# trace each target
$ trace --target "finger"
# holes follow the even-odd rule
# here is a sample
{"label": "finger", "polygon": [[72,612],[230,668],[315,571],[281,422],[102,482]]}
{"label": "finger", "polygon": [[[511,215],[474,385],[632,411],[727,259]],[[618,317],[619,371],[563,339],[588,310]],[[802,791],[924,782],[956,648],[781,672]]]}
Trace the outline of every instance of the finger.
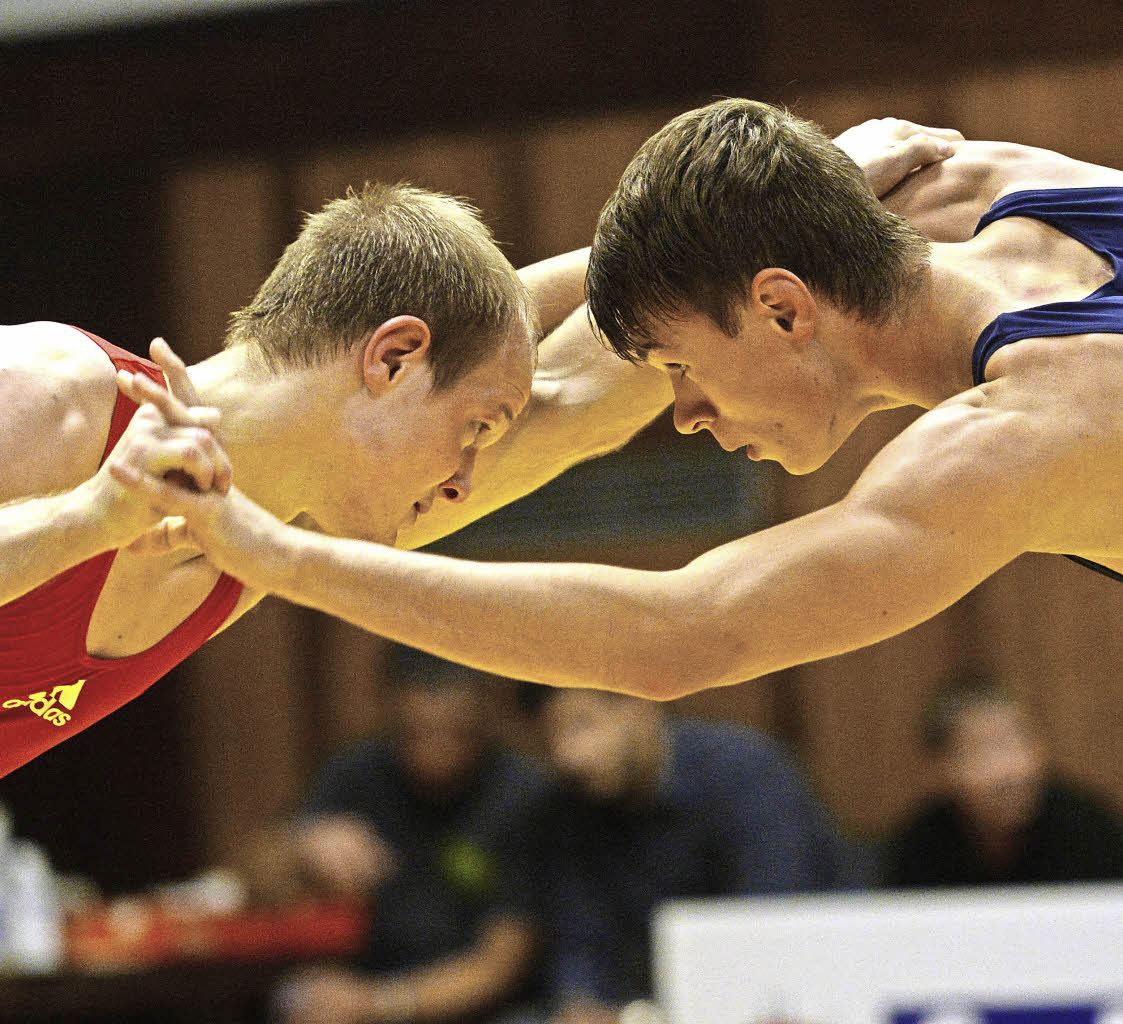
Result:
{"label": "finger", "polygon": [[165,339],[158,337],[153,340],[150,346],[150,357],[161,367],[167,381],[169,391],[187,406],[196,406],[201,404],[196,390],[189,377],[185,363],[172,349]]}
{"label": "finger", "polygon": [[913,125],[914,133],[919,134],[928,135],[949,142],[960,142],[965,141],[964,135],[956,129],[935,127],[917,125]]}
{"label": "finger", "polygon": [[158,476],[196,492],[208,491],[212,489],[219,450],[210,434],[196,428],[178,431],[170,436],[154,442],[134,446],[121,453],[120,458],[136,470],[147,475]]}
{"label": "finger", "polygon": [[180,516],[186,512],[191,498],[190,492],[182,488],[166,482],[161,478],[156,478],[142,473],[118,460],[112,460],[109,464],[110,475],[121,485],[144,500],[149,506],[167,515]]}
{"label": "finger", "polygon": [[951,142],[964,141],[964,136],[956,129],[926,126],[908,120],[893,118],[882,119],[882,124],[889,128],[891,137],[899,138],[903,140],[915,135],[928,135]]}
{"label": "finger", "polygon": [[143,374],[136,374],[120,369],[117,376],[119,390],[127,397],[139,405],[153,405],[170,426],[200,426],[215,434],[221,422],[220,410],[203,406],[189,407],[180,402],[176,397]]}
{"label": "finger", "polygon": [[877,196],[883,197],[900,183],[914,170],[950,156],[955,151],[951,143],[922,136],[915,136],[888,149],[870,173],[870,183]]}
{"label": "finger", "polygon": [[[145,375],[133,373],[131,379],[128,396],[141,404],[153,405],[159,410],[169,424],[176,425],[183,425],[190,422],[188,407],[181,402],[172,394]],[[118,371],[119,387],[121,378],[128,371]]]}
{"label": "finger", "polygon": [[215,453],[212,459],[213,465],[213,475],[211,488],[221,494],[228,493],[232,484],[232,466],[224,450],[220,447],[216,447]]}
{"label": "finger", "polygon": [[953,155],[956,149],[953,143],[945,139],[926,134],[916,134],[906,139],[895,147],[892,157],[900,170],[907,171],[941,161]]}

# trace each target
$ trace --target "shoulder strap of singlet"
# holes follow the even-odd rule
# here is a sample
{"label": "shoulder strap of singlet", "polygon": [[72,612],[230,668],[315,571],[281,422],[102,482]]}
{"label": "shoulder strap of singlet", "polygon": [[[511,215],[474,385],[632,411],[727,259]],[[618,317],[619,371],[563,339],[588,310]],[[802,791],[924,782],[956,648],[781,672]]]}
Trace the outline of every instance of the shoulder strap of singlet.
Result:
{"label": "shoulder strap of singlet", "polygon": [[1043,222],[1073,238],[1110,261],[1114,270],[1114,279],[1081,300],[1049,303],[1001,314],[983,329],[975,343],[973,353],[973,378],[976,385],[984,382],[987,362],[997,350],[1010,343],[1027,338],[1092,333],[1123,333],[1123,187],[1092,187],[1088,188],[1025,190],[1002,197],[983,215],[975,229],[976,234],[997,220],[1013,216],[1027,217]]}
{"label": "shoulder strap of singlet", "polygon": [[[153,362],[119,347],[92,333],[79,328],[75,328],[103,350],[113,363],[116,369],[124,369],[136,373],[142,373],[160,386],[166,388],[166,382],[160,367]],[[137,408],[136,403],[118,391],[106,444],[102,455],[101,462],[105,461],[128,425]]]}
{"label": "shoulder strap of singlet", "polygon": [[[1091,248],[1116,260],[1123,255],[1123,186],[1098,186],[1096,187],[1023,190],[1001,197],[981,217],[975,229],[975,235],[997,220],[1013,216],[1027,217],[1047,223]],[[1120,269],[1117,261],[1117,274]]]}
{"label": "shoulder strap of singlet", "polygon": [[[234,609],[242,590],[242,583],[223,572],[208,597],[188,618],[154,646],[127,659],[121,659],[115,664],[135,663],[172,654],[174,664],[195,650],[201,642],[197,637],[207,638],[220,628]],[[117,369],[124,369],[147,376],[161,387],[166,388],[166,381],[159,366],[80,328],[75,328],[103,350]],[[127,427],[137,408],[137,404],[118,391],[102,463],[108,456]],[[101,588],[100,584],[93,598],[95,602]]]}

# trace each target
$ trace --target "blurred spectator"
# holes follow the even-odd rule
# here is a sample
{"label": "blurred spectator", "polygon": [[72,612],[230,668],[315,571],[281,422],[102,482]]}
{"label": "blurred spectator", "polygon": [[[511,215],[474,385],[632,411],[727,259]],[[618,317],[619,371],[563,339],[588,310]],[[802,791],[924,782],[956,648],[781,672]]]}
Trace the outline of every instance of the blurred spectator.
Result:
{"label": "blurred spectator", "polygon": [[524,988],[539,950],[524,880],[529,872],[513,863],[523,815],[542,787],[541,773],[526,759],[498,747],[491,740],[489,710],[495,692],[478,673],[408,649],[399,650],[393,668],[391,737],[367,740],[328,762],[314,781],[300,819],[294,826],[291,848],[309,880],[326,892],[372,900],[373,925],[365,953],[349,968],[317,967],[290,979],[278,997],[278,1016],[286,1024],[373,1024],[383,1021],[469,1022],[511,1007]]}
{"label": "blurred spectator", "polygon": [[551,690],[526,684],[521,692],[526,707],[535,711],[556,781],[534,819],[535,861],[539,864],[542,912],[550,937],[545,970],[553,1024],[616,1024],[625,1005],[651,996],[649,917],[660,902],[681,897],[774,893],[862,886],[868,879],[866,860],[837,833],[825,812],[803,784],[789,754],[761,733],[737,726],[668,717],[661,704],[593,690]]}
{"label": "blurred spectator", "polygon": [[1044,746],[1024,707],[988,680],[965,677],[936,692],[922,713],[918,738],[930,763],[938,792],[891,836],[885,850],[884,879],[889,886],[914,887],[1114,879],[1123,877],[1123,823],[1103,801],[1055,775],[1049,768]]}

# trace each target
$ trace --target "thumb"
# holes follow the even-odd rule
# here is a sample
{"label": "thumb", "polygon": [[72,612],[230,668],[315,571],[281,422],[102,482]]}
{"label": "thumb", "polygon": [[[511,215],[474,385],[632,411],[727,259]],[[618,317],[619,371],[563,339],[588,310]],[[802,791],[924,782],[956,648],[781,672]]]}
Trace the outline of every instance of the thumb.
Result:
{"label": "thumb", "polygon": [[198,547],[185,519],[180,516],[170,516],[151,527],[127,546],[126,550],[133,554],[145,556],[162,554],[185,547]]}

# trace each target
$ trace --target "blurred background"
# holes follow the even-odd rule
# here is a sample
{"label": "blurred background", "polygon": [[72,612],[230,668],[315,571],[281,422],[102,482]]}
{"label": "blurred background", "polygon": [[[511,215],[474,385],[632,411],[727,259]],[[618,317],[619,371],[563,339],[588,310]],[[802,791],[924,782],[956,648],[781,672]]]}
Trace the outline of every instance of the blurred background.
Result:
{"label": "blurred background", "polygon": [[[959,128],[969,138],[1012,139],[1123,167],[1118,97],[1123,80],[1123,26],[1117,0],[977,0],[973,3],[783,0],[611,3],[595,0],[351,2],[0,0],[1,323],[46,319],[75,323],[137,353],[162,333],[192,362],[219,348],[227,314],[250,297],[308,211],[366,179],[404,180],[471,198],[517,265],[589,243],[597,213],[636,147],[671,115],[721,95],[745,95],[786,104],[835,133],[868,117],[892,115]],[[140,699],[0,782],[19,832],[40,840],[59,869],[87,873],[109,892],[134,889],[235,858],[247,834],[293,807],[313,766],[339,744],[377,728],[385,713],[382,641],[311,612],[269,600]],[[918,705],[936,682],[963,667],[989,671],[1040,710],[1052,757],[1066,773],[1123,800],[1123,588],[1059,558],[1023,557],[925,626],[868,650],[682,701],[682,711],[759,726],[792,745],[822,799],[852,833],[874,835],[916,800],[926,786],[911,736]],[[484,557],[584,558],[654,568],[678,566],[720,539],[816,508],[841,495],[873,452],[910,418],[905,412],[870,421],[827,468],[805,479],[734,465],[707,439],[677,437],[665,421],[656,424],[619,456],[536,499],[539,504],[457,538],[447,550]]]}

